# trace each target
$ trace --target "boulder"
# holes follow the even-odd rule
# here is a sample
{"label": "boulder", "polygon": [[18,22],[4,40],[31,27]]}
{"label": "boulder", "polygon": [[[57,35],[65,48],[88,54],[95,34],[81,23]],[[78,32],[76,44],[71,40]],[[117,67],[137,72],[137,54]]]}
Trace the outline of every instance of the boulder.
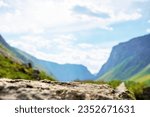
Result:
{"label": "boulder", "polygon": [[123,81],[115,90],[116,95],[119,97],[121,98],[119,99],[126,99],[130,100],[131,99],[135,99],[134,94],[129,91],[125,85],[125,84]]}

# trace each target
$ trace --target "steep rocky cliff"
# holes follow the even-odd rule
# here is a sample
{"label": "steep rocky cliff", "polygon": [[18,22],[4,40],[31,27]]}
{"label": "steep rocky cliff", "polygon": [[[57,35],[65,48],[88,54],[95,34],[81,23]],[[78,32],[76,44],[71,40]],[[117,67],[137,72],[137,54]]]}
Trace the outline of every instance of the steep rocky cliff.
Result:
{"label": "steep rocky cliff", "polygon": [[132,39],[131,40],[127,42],[121,43],[113,47],[111,54],[107,62],[103,66],[97,75],[97,76],[99,79],[100,80],[112,80],[116,79],[121,80],[127,80],[131,78],[132,77],[137,74],[144,69],[150,64],[150,34],[148,35],[147,35],[139,37]]}

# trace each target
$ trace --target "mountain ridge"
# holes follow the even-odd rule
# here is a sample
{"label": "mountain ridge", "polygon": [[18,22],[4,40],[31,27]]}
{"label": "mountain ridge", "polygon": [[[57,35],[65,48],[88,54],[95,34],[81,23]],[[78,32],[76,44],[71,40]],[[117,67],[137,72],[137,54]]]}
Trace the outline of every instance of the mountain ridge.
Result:
{"label": "mountain ridge", "polygon": [[92,75],[88,69],[84,65],[76,64],[59,64],[54,62],[42,60],[38,59],[35,57],[23,51],[16,48],[10,46],[0,34],[0,44],[4,45],[7,49],[13,53],[18,60],[26,64],[30,63],[34,66],[32,67],[45,71],[47,74],[52,75],[58,80],[61,81],[66,81],[64,82],[68,81],[81,80],[89,80],[89,79],[91,80],[95,78],[94,75]]}
{"label": "mountain ridge", "polygon": [[127,80],[131,78],[131,77],[135,75],[143,69],[148,65],[150,64],[150,34],[148,34],[146,35],[134,38],[126,42],[120,43],[117,45],[113,47],[112,51],[108,60],[102,67],[100,71],[98,72],[97,76],[98,80],[119,80]]}

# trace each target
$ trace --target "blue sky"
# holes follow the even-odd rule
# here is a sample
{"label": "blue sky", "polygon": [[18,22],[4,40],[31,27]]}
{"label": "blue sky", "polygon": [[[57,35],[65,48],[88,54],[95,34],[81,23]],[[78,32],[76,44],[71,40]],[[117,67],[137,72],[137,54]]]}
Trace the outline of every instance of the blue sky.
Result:
{"label": "blue sky", "polygon": [[57,62],[62,64],[65,63],[69,63],[82,64],[88,67],[88,68],[92,73],[96,73],[107,60],[111,51],[112,47],[120,42],[126,41],[132,38],[150,33],[150,0],[0,0],[0,32],[6,40],[8,42],[13,46],[25,51],[41,59]]}

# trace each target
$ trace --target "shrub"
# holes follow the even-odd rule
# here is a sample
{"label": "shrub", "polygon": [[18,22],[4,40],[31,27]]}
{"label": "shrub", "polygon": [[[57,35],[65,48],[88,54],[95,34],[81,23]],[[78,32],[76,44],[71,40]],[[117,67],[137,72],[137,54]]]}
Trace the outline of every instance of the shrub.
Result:
{"label": "shrub", "polygon": [[40,78],[44,80],[44,79],[47,80],[55,81],[54,77],[50,76],[48,76],[45,72],[41,71],[40,70],[40,75],[39,73]]}
{"label": "shrub", "polygon": [[122,81],[120,80],[113,80],[106,83],[108,84],[112,87],[115,88],[120,85]]}
{"label": "shrub", "polygon": [[145,84],[141,82],[125,81],[127,82],[125,82],[127,89],[128,87],[128,90],[134,94],[136,99],[142,99],[143,90],[145,86]]}

